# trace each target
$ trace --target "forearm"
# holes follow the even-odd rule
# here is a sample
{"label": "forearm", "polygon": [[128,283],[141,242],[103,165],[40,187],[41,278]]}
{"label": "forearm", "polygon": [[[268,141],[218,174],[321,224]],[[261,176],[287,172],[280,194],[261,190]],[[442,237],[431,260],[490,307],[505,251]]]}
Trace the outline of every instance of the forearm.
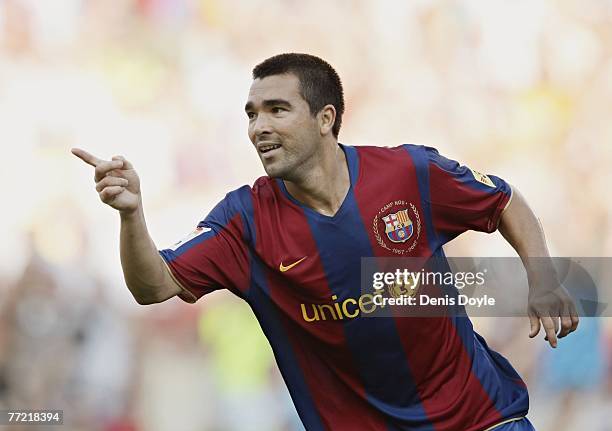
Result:
{"label": "forearm", "polygon": [[120,246],[120,257],[125,280],[128,288],[138,303],[145,304],[160,302],[174,295],[172,287],[173,282],[157,249],[147,230],[142,204],[138,209],[131,213],[121,213]]}
{"label": "forearm", "polygon": [[540,321],[543,326],[548,341],[553,348],[557,346],[557,338],[562,338],[577,329],[579,321],[574,302],[569,294],[560,284],[550,256],[541,224],[519,191],[513,188],[513,197],[511,202],[504,212],[499,227],[499,231],[514,248],[520,256],[527,271],[529,288],[528,311],[531,329],[529,336],[533,338],[540,332]]}
{"label": "forearm", "polygon": [[143,212],[140,188],[140,180],[132,164],[122,156],[115,156],[110,160],[103,160],[81,149],[74,148],[70,151],[77,157],[95,169],[94,179],[96,183],[96,190],[102,202],[120,212],[121,219],[120,238],[120,257],[126,284],[138,303],[147,304],[163,301],[179,293],[182,289],[174,280],[158,252],[156,247],[148,233]]}
{"label": "forearm", "polygon": [[513,195],[512,200],[502,215],[501,221],[498,229],[503,236],[516,251],[520,257],[525,267],[530,278],[539,277],[555,274],[550,257],[543,229],[539,220],[531,209],[522,195],[517,189],[513,187]]}

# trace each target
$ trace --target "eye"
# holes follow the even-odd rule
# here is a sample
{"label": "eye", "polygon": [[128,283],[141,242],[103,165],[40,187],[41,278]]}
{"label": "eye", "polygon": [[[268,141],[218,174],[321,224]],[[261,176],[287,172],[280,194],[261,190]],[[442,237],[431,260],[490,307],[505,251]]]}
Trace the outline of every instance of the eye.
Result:
{"label": "eye", "polygon": [[277,107],[279,106],[272,108],[272,113],[277,114],[286,111],[286,109],[282,107]]}
{"label": "eye", "polygon": [[254,119],[255,117],[255,113],[253,112],[247,112],[246,114],[249,119]]}

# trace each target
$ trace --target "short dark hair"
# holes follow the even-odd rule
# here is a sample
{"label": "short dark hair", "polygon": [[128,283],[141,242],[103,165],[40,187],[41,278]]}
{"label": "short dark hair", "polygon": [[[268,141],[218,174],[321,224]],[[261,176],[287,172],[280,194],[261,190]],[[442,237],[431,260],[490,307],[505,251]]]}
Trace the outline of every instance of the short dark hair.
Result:
{"label": "short dark hair", "polygon": [[334,106],[336,111],[336,116],[332,131],[334,138],[338,137],[345,106],[342,84],[339,76],[332,66],[322,59],[312,55],[295,53],[284,53],[268,58],[253,68],[253,79],[262,79],[270,76],[290,73],[296,75],[300,84],[300,93],[309,106],[311,115],[315,116],[324,106],[330,104]]}

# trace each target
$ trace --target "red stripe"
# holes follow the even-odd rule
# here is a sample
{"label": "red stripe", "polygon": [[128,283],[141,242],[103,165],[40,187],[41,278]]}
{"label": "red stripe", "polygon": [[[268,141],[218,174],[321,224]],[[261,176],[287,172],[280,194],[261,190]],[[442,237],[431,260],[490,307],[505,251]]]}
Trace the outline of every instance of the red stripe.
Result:
{"label": "red stripe", "polygon": [[[472,372],[470,359],[452,321],[444,317],[394,317],[401,343],[424,409],[436,430],[443,431],[467,430],[469,424],[487,422],[501,418],[479,380]],[[365,226],[372,227],[374,218],[382,205],[399,200],[408,201],[417,207],[422,224],[430,222],[424,219],[414,163],[408,152],[401,148],[384,150],[366,147],[358,147],[361,179],[354,192]],[[421,225],[417,247],[404,257],[430,257],[432,253],[428,246],[426,228]],[[368,232],[375,257],[394,257],[398,255],[380,246],[371,227]],[[387,190],[380,185],[394,182],[402,185]],[[400,249],[403,245],[395,246]]]}
{"label": "red stripe", "polygon": [[[303,210],[283,196],[275,183],[271,182],[268,186],[259,189],[260,197],[255,200],[254,211],[257,229],[257,254],[266,260],[266,272],[271,300],[278,308],[279,315],[303,374],[314,403],[326,428],[330,430],[386,430],[385,419],[368,404],[363,386],[358,377],[345,337],[342,320],[321,320],[307,323],[302,316],[301,304],[306,304],[309,318],[313,315],[310,304],[329,304],[333,294],[326,279],[316,245]],[[289,271],[281,273],[279,269],[280,261],[286,266],[305,256],[309,256]],[[285,228],[280,233],[274,228],[281,225]]]}

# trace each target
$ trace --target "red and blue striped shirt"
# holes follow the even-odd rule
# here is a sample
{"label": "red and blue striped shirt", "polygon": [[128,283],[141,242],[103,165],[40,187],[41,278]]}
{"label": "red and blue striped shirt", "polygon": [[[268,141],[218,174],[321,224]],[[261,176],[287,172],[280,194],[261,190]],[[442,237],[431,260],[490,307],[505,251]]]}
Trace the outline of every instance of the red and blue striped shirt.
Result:
{"label": "red and blue striped shirt", "polygon": [[228,194],[198,226],[198,231],[188,239],[160,253],[185,291],[178,296],[191,303],[206,294],[225,287],[249,303],[272,347],[277,362],[300,417],[307,430],[366,430],[379,431],[410,430],[469,431],[483,430],[506,419],[527,414],[529,398],[525,384],[506,359],[489,348],[483,338],[475,332],[468,317],[366,317],[374,304],[363,300],[360,281],[361,257],[445,257],[441,246],[466,230],[494,232],[511,197],[511,187],[499,177],[483,175],[444,157],[432,148],[408,144],[393,148],[341,146],[346,155],[351,183],[347,196],[334,216],[323,215],[293,199],[280,179],[259,178],[252,187],[244,186]]}

